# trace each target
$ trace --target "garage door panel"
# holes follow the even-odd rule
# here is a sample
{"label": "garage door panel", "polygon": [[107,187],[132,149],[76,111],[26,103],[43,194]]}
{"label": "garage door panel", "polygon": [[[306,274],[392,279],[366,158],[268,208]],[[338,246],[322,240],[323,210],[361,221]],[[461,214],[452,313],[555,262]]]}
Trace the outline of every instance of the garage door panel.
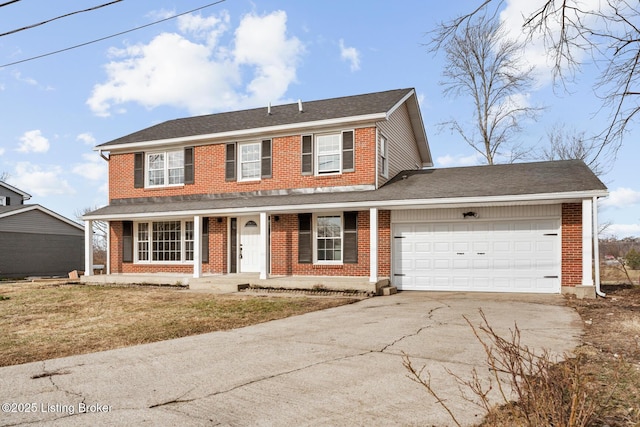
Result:
{"label": "garage door panel", "polygon": [[559,219],[541,219],[536,220],[487,221],[481,222],[394,224],[394,237],[403,237],[394,241],[394,284],[401,289],[432,290],[459,290],[513,292],[560,292],[560,254]]}

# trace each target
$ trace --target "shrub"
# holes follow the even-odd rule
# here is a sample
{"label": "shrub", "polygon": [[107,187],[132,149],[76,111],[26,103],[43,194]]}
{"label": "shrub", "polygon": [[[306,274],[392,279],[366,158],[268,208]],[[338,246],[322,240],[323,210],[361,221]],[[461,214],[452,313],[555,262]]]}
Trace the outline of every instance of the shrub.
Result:
{"label": "shrub", "polygon": [[640,252],[639,252],[632,248],[625,256],[625,260],[630,269],[636,270],[640,270]]}

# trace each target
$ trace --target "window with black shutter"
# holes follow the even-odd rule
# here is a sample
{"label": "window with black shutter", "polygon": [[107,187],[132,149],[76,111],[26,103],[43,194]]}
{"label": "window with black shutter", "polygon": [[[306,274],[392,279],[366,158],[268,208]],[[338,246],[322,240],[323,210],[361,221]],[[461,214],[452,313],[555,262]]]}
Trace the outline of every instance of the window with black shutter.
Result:
{"label": "window with black shutter", "polygon": [[225,173],[225,179],[228,181],[234,181],[236,178],[236,143],[227,143],[226,146],[226,150]]}
{"label": "window with black shutter", "polygon": [[298,263],[305,264],[313,263],[312,232],[312,214],[308,213],[304,213],[302,214],[298,214]]}
{"label": "window with black shutter", "polygon": [[144,188],[144,168],[145,158],[143,152],[138,152],[134,154],[134,188]]}
{"label": "window with black shutter", "polygon": [[342,168],[343,172],[350,172],[354,171],[354,132],[352,131],[342,132]]}
{"label": "window with black shutter", "polygon": [[262,141],[261,152],[261,178],[272,178],[272,141],[269,139]]}
{"label": "window with black shutter", "polygon": [[184,184],[194,184],[194,147],[186,147],[184,150]]}
{"label": "window with black shutter", "polygon": [[302,135],[301,148],[302,174],[305,175],[313,175],[313,139],[312,135]]}
{"label": "window with black shutter", "polygon": [[357,224],[357,220],[358,212],[344,212],[344,254],[343,263],[358,263],[358,247]]}
{"label": "window with black shutter", "polygon": [[122,261],[128,263],[133,262],[133,221],[123,221],[123,246]]}

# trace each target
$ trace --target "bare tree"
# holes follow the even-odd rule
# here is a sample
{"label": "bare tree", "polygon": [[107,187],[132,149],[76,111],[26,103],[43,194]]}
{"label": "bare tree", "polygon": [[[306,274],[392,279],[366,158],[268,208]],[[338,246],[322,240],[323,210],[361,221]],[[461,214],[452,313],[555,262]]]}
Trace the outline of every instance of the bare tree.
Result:
{"label": "bare tree", "polygon": [[[548,55],[553,59],[555,82],[563,86],[579,72],[582,66],[589,63],[597,65],[601,71],[600,78],[594,85],[603,102],[601,107],[609,111],[608,122],[600,134],[595,157],[609,150],[614,155],[622,144],[622,138],[640,111],[640,2],[624,0],[602,0],[591,9],[580,0],[545,0],[540,7],[530,14],[523,17],[523,29],[529,41],[543,39]],[[433,41],[438,49],[463,32],[468,24],[477,15],[486,14],[496,16],[504,4],[504,0],[478,0],[478,6],[469,12],[439,26],[438,37]],[[585,61],[583,55],[591,59]]]}
{"label": "bare tree", "polygon": [[8,172],[4,171],[2,172],[0,172],[0,182],[6,182],[10,176],[10,174]]}
{"label": "bare tree", "polygon": [[[108,223],[104,221],[92,221],[93,233],[93,248],[94,262],[98,264],[105,264],[106,262],[107,239],[108,227]],[[78,221],[82,222],[81,217],[88,213],[97,209],[97,207],[89,207],[75,212],[75,216]]]}
{"label": "bare tree", "polygon": [[[443,73],[445,79],[442,83],[444,96],[465,96],[471,98],[474,108],[474,125],[468,129],[456,118],[440,124],[459,134],[470,146],[485,158],[488,164],[493,164],[498,157],[508,157],[511,162],[524,156],[527,152],[513,142],[513,136],[521,130],[521,121],[536,118],[541,108],[528,106],[524,97],[533,84],[532,67],[525,66],[521,61],[522,45],[515,41],[508,39],[497,19],[478,16],[462,24],[463,28],[452,36],[443,46],[446,56],[446,62]],[[437,49],[440,32],[436,32],[433,48]]]}
{"label": "bare tree", "polygon": [[565,160],[578,159],[584,161],[596,175],[601,176],[606,173],[608,167],[606,161],[602,156],[598,156],[599,148],[599,144],[595,138],[586,137],[584,131],[579,132],[574,130],[571,131],[567,130],[565,125],[557,123],[547,130],[547,136],[549,143],[548,147],[543,147],[537,157],[543,160]]}

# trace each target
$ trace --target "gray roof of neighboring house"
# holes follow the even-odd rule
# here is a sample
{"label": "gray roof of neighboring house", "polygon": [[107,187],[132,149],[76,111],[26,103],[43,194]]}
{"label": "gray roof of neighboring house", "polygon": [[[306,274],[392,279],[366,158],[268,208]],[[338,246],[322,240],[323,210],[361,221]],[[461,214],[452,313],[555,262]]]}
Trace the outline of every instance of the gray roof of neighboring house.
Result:
{"label": "gray roof of neighboring house", "polygon": [[84,217],[88,218],[102,216],[168,212],[219,210],[246,208],[265,208],[281,206],[312,205],[318,206],[335,203],[369,203],[374,206],[379,202],[389,202],[409,200],[429,200],[446,199],[511,196],[531,196],[540,194],[588,193],[599,196],[606,195],[606,187],[581,160],[558,161],[450,168],[403,171],[378,190],[358,191],[324,192],[309,194],[302,194],[293,190],[288,195],[275,192],[211,195],[114,200],[111,205],[97,210]]}
{"label": "gray roof of neighboring house", "polygon": [[406,96],[411,93],[414,89],[398,89],[381,92],[313,101],[302,101],[303,113],[299,112],[298,103],[274,106],[271,107],[271,114],[267,114],[267,106],[259,108],[170,120],[99,145],[95,148],[125,144],[213,134],[227,132],[319,121],[339,118],[359,116],[387,112]]}

